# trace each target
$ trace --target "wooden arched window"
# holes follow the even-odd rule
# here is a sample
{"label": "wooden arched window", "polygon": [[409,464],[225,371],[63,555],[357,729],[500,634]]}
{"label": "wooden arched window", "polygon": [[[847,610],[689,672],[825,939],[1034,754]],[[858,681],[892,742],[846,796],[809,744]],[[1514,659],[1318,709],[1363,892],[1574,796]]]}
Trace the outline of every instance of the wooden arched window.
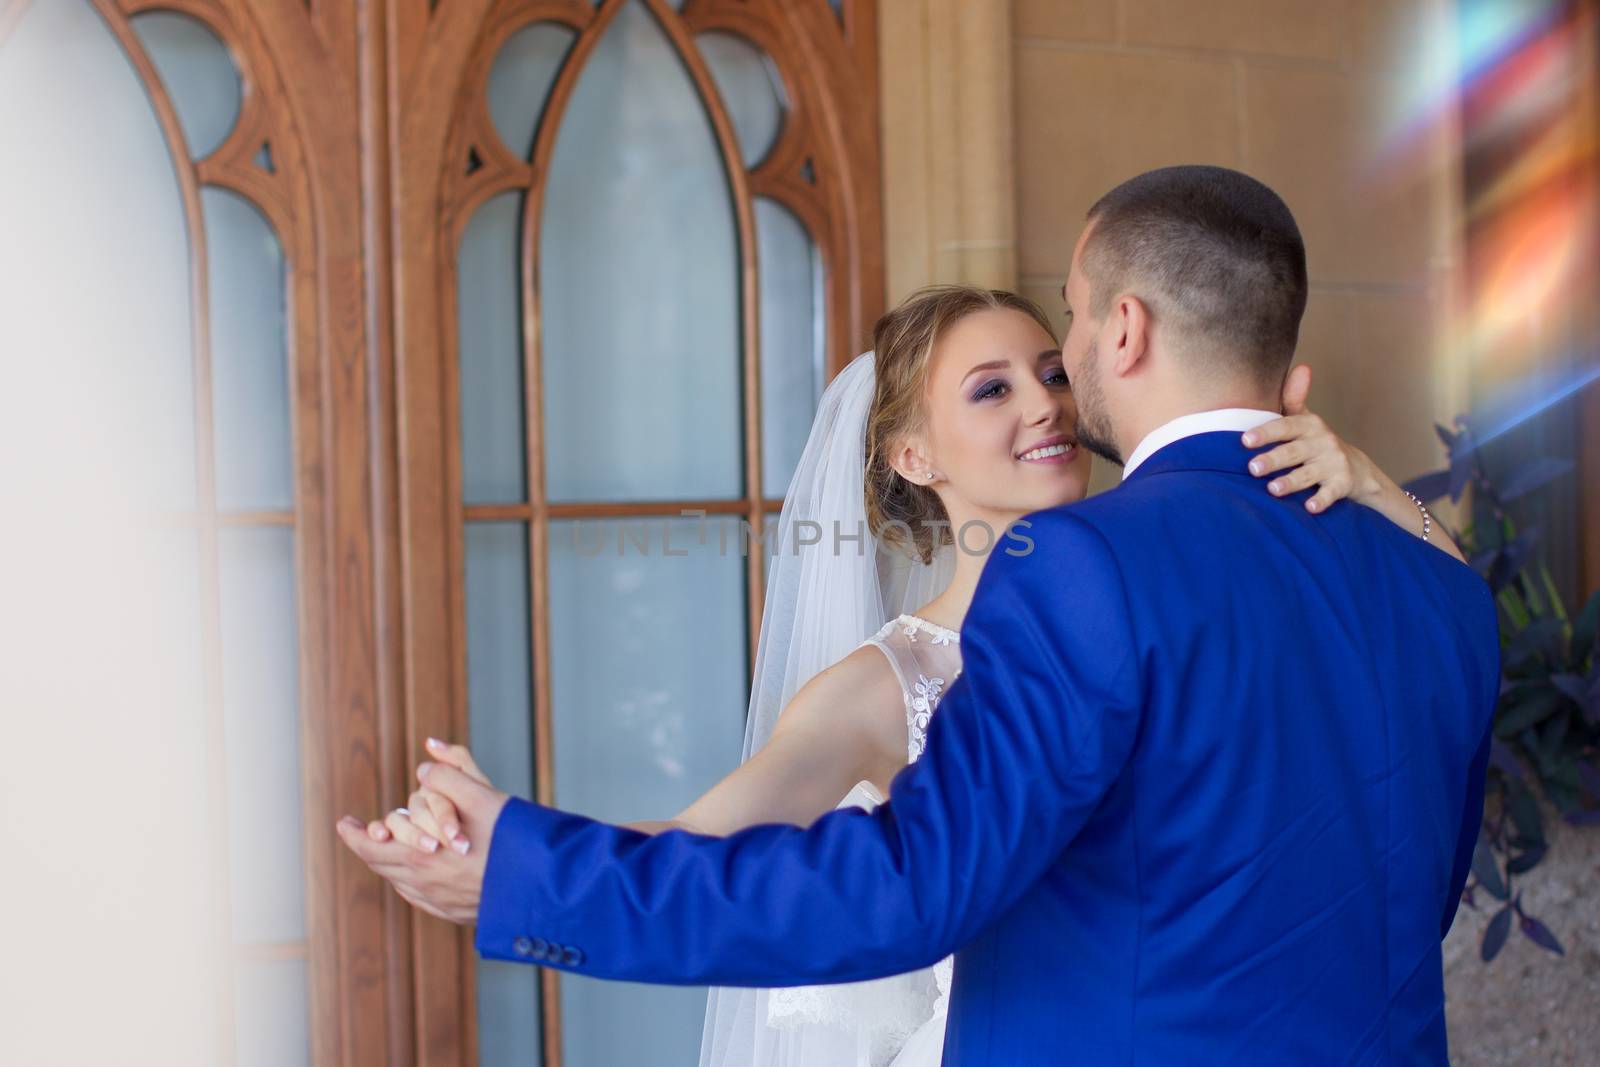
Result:
{"label": "wooden arched window", "polygon": [[206,1000],[203,1062],[295,1064],[692,1062],[704,999],[695,991],[606,985],[477,961],[467,933],[413,913],[335,842],[333,820],[403,803],[425,736],[467,738],[501,786],[612,820],[668,816],[736,763],[765,576],[760,536],[775,516],[822,387],[862,347],[884,300],[874,2],[856,0],[0,0],[0,133],[5,143],[49,146],[0,158],[9,244],[41,293],[93,286],[96,313],[43,301],[25,326],[66,339],[136,433],[117,472],[170,532],[183,576],[172,595],[194,647],[173,672],[198,803],[195,909],[207,960],[193,985]]}
{"label": "wooden arched window", "polygon": [[[437,7],[415,47],[414,76],[403,78],[395,157],[403,254],[396,259],[402,477],[445,493],[406,500],[405,535],[416,581],[407,586],[412,746],[428,733],[471,738],[491,776],[511,790],[614,821],[669,816],[737,763],[764,582],[761,534],[775,517],[823,385],[863,345],[881,302],[881,235],[873,74],[873,5],[769,0],[527,0]],[[543,1047],[544,1063],[692,1062],[700,1033],[704,991],[622,986],[475,960],[467,943],[430,922],[414,924],[423,1048],[463,1043],[477,1063],[524,1062],[529,1047]]]}

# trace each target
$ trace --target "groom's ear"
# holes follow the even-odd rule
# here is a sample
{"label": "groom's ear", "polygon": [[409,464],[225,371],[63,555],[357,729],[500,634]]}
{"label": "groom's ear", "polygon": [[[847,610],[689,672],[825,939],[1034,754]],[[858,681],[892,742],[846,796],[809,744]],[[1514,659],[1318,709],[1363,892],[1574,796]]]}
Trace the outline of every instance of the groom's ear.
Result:
{"label": "groom's ear", "polygon": [[1116,299],[1108,316],[1108,324],[1114,331],[1112,339],[1112,373],[1120,377],[1132,373],[1147,356],[1150,343],[1151,320],[1148,309],[1139,298],[1130,294],[1124,294]]}

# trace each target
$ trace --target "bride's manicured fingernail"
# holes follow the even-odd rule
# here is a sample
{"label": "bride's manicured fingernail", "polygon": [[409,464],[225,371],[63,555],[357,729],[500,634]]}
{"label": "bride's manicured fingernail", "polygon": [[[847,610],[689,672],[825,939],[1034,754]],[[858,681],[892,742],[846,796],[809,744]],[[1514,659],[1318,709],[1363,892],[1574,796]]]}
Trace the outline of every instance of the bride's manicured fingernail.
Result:
{"label": "bride's manicured fingernail", "polygon": [[466,855],[470,849],[470,842],[464,837],[457,836],[452,843],[452,847],[461,855]]}
{"label": "bride's manicured fingernail", "polygon": [[435,838],[425,836],[421,839],[421,843],[424,850],[430,853],[436,852],[440,844]]}
{"label": "bride's manicured fingernail", "polygon": [[431,737],[426,740],[427,747],[435,749],[441,749],[445,747],[443,742],[439,739]]}

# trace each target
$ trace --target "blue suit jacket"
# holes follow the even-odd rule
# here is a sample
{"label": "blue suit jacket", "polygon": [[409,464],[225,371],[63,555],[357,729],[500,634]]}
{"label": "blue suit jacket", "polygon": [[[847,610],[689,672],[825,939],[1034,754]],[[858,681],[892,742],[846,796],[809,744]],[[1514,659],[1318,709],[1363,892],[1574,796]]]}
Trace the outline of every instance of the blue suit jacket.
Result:
{"label": "blue suit jacket", "polygon": [[492,837],[476,942],[482,954],[616,978],[669,983],[777,985],[864,979],[925,966],[958,949],[946,1047],[949,1067],[1074,1063],[1446,1063],[1440,940],[1452,919],[1477,831],[1499,656],[1495,609],[1485,584],[1467,568],[1363,507],[1340,503],[1319,517],[1266,493],[1235,433],[1209,433],[1162,448],[1113,492],[1032,516],[1028,555],[993,554],[962,629],[963,673],[935,714],[924,756],[895,779],[889,802],[872,813],[837,811],[807,830],[764,825],[721,839],[676,832],[651,837],[515,800],[503,812]]}

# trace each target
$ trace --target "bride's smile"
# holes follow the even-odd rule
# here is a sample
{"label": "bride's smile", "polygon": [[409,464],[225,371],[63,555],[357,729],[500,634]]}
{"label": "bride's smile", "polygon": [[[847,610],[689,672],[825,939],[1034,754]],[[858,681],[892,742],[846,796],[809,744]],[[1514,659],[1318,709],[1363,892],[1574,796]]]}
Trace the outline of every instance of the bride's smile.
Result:
{"label": "bride's smile", "polygon": [[1078,455],[1077,443],[1065,435],[1055,435],[1024,452],[1019,454],[1017,458],[1025,462],[1034,463],[1064,464],[1069,463]]}

